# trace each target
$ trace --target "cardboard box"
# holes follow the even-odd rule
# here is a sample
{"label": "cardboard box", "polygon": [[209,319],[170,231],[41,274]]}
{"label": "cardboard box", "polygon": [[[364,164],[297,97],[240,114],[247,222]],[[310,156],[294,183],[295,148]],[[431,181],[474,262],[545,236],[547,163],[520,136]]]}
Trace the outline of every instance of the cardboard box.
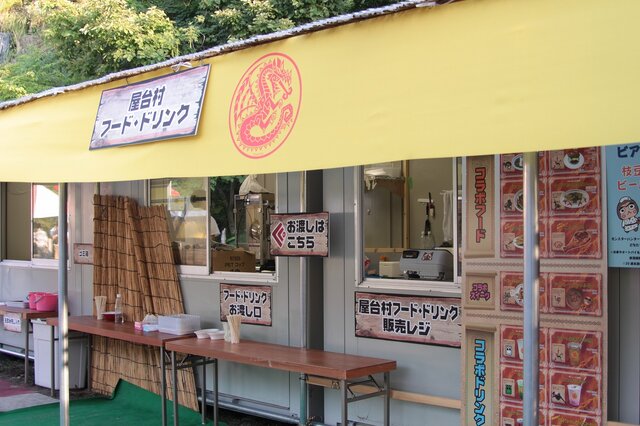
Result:
{"label": "cardboard box", "polygon": [[255,256],[253,253],[240,249],[236,249],[234,250],[213,250],[211,258],[212,267],[213,271],[251,272],[255,272],[256,261]]}

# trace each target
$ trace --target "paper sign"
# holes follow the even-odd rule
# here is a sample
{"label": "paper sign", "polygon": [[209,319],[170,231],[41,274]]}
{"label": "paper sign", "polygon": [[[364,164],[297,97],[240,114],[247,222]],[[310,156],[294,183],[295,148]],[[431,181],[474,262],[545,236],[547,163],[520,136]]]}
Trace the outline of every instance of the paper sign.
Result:
{"label": "paper sign", "polygon": [[242,323],[272,326],[272,311],[271,302],[272,290],[271,286],[256,286],[234,285],[220,283],[220,317],[221,321],[226,321],[227,315],[242,315]]}
{"label": "paper sign", "polygon": [[355,300],[356,322],[356,336],[418,343],[461,347],[461,316],[460,299],[411,296],[357,292]]}
{"label": "paper sign", "polygon": [[608,222],[607,231],[608,263],[609,267],[617,267],[636,268],[640,266],[640,214],[638,206],[640,199],[638,192],[640,188],[640,144],[612,146],[606,148],[607,176],[607,204]]}
{"label": "paper sign", "polygon": [[73,249],[74,263],[79,264],[93,264],[93,244],[88,244],[74,243]]}
{"label": "paper sign", "polygon": [[494,339],[494,333],[477,330],[467,329],[465,334],[466,348],[465,369],[467,379],[465,383],[466,388],[465,415],[467,425],[494,425],[493,419],[494,369],[493,343]]}
{"label": "paper sign", "polygon": [[209,64],[184,71],[130,85],[103,91],[98,109],[90,144],[90,149],[96,149],[196,135],[209,72]]}
{"label": "paper sign", "polygon": [[21,326],[21,318],[20,314],[16,313],[5,313],[3,319],[4,329],[8,331],[20,333],[22,331]]}
{"label": "paper sign", "polygon": [[494,201],[495,197],[494,190],[494,156],[489,156],[467,157],[467,190],[466,215],[468,219],[466,231],[465,257],[491,257],[495,256],[494,222],[495,212]]}
{"label": "paper sign", "polygon": [[271,222],[270,231],[271,247],[270,254],[277,256],[328,256],[329,213],[324,212],[322,213],[278,214],[272,214],[270,217]]}

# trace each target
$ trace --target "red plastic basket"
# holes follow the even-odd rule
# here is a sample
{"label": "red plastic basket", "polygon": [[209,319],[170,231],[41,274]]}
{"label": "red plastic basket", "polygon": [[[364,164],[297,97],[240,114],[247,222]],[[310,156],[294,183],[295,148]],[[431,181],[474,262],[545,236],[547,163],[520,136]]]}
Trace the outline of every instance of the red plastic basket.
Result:
{"label": "red plastic basket", "polygon": [[57,294],[53,293],[41,293],[39,298],[36,298],[36,311],[56,311],[58,303],[58,298]]}
{"label": "red plastic basket", "polygon": [[28,295],[29,309],[36,310],[36,304],[37,300],[39,300],[42,295],[47,293],[39,292],[29,292]]}

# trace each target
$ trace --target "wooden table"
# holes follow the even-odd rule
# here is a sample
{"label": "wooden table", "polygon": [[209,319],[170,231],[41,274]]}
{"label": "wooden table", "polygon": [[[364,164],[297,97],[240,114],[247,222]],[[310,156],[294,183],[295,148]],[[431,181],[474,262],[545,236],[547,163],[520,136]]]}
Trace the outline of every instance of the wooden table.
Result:
{"label": "wooden table", "polygon": [[[148,345],[159,348],[160,353],[162,414],[162,424],[166,426],[166,374],[165,357],[166,353],[165,348],[166,343],[178,339],[188,339],[194,335],[176,335],[154,331],[152,332],[145,332],[135,329],[133,322],[127,322],[123,324],[118,324],[110,321],[102,320],[98,320],[92,316],[72,316],[68,318],[68,329],[85,333],[89,338],[89,344],[87,368],[88,373],[87,380],[90,385],[91,336],[93,335],[116,339],[138,344]],[[55,386],[54,375],[54,326],[58,326],[58,318],[50,318],[46,321],[51,327],[51,342],[52,349],[51,371],[52,395]]]}
{"label": "wooden table", "polygon": [[[171,352],[171,358],[174,392],[174,412],[177,413],[178,400],[176,390],[176,352],[202,357],[203,377],[206,372],[207,358],[212,358],[214,367],[214,425],[218,424],[218,369],[217,361],[222,360],[321,377],[339,381],[342,400],[342,425],[348,425],[348,403],[377,396],[384,396],[384,425],[389,426],[390,371],[396,369],[396,361],[309,349],[305,349],[244,340],[237,344],[232,344],[223,340],[214,340],[192,338],[167,342],[166,350]],[[349,397],[347,393],[352,385],[365,383],[370,382],[376,385],[378,391],[373,393]],[[373,378],[373,374],[384,373],[384,387],[379,386]],[[174,416],[174,424],[178,426],[178,416]],[[306,419],[300,418],[300,424],[306,424]],[[307,407],[301,407],[300,414]],[[355,380],[369,377],[368,380]],[[205,399],[203,387],[203,402]]]}
{"label": "wooden table", "polygon": [[4,316],[7,313],[19,314],[22,322],[26,322],[24,329],[25,346],[24,367],[24,382],[28,384],[29,358],[29,334],[33,334],[33,327],[31,324],[31,319],[40,319],[53,317],[57,316],[57,312],[53,311],[39,311],[26,308],[9,307],[9,306],[4,305],[0,307],[0,315]]}

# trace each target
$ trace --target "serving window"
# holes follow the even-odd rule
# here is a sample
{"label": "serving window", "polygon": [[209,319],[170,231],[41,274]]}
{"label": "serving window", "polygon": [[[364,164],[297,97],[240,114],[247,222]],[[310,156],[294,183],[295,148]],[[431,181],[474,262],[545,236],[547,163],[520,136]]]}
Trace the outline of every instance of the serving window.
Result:
{"label": "serving window", "polygon": [[155,179],[150,181],[150,205],[165,205],[167,213],[175,263],[180,266],[181,273],[194,274],[203,274],[223,272],[242,272],[247,273],[275,271],[275,262],[269,253],[269,215],[275,211],[276,174],[191,178],[173,178]]}
{"label": "serving window", "polygon": [[8,182],[3,185],[2,239],[3,243],[2,260],[15,261],[30,261],[37,264],[56,264],[55,259],[59,257],[58,236],[59,192],[57,184],[32,183],[24,183]]}
{"label": "serving window", "polygon": [[368,165],[363,167],[361,178],[362,187],[360,208],[362,221],[363,267],[363,279],[369,283],[385,280],[391,285],[395,283],[460,282],[461,271],[458,254],[461,238],[461,207],[462,191],[461,160],[453,158],[439,159],[426,159]]}

